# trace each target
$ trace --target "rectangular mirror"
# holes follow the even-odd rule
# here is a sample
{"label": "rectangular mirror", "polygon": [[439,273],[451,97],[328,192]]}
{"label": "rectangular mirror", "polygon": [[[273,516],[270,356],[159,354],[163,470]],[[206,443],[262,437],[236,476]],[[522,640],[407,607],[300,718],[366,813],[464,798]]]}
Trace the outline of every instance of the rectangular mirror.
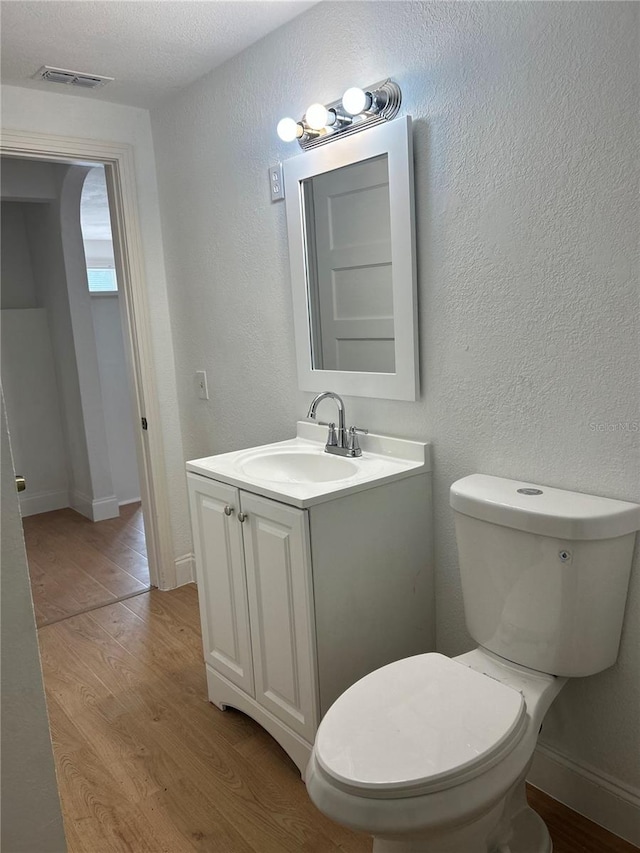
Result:
{"label": "rectangular mirror", "polygon": [[285,164],[285,188],[299,383],[302,390],[317,391],[329,389],[342,394],[393,399],[416,400],[418,392],[416,279],[415,265],[411,120],[408,116],[353,134],[304,153]]}

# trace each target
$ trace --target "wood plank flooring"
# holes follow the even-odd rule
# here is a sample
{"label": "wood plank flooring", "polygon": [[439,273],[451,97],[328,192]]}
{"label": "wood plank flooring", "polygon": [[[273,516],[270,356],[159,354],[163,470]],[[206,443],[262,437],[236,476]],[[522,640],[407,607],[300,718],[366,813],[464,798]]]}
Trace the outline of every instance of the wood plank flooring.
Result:
{"label": "wood plank flooring", "polygon": [[26,517],[23,522],[33,599],[38,627],[111,603],[130,595],[149,589],[149,574],[142,514],[140,503],[121,506],[119,518],[94,523],[70,508]]}
{"label": "wood plank flooring", "polygon": [[[257,724],[237,711],[222,712],[208,703],[195,586],[191,585],[168,592],[153,591],[40,628],[39,635],[51,726],[69,853],[246,853],[370,853],[371,839],[331,823],[312,806],[296,767],[273,740]],[[638,853],[637,849],[613,836],[533,788],[529,799],[547,822],[554,839],[554,853]]]}
{"label": "wood plank flooring", "polygon": [[528,802],[545,821],[553,841],[553,853],[638,853],[639,848],[616,836],[601,827],[569,809],[533,786],[528,786]]}
{"label": "wood plank flooring", "polygon": [[295,766],[264,731],[240,712],[221,712],[207,702],[195,587],[189,586],[167,593],[152,592],[44,627],[39,632],[45,681],[66,830],[71,853],[108,853],[119,851],[180,853],[193,850],[227,853],[317,853],[334,850],[357,853],[371,849],[368,840],[330,823],[312,807]]}

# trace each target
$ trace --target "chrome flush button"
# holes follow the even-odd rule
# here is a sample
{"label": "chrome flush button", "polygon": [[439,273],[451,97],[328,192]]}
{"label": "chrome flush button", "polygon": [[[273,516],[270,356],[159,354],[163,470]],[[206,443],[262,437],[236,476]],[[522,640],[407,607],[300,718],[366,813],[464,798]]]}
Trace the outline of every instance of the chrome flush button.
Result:
{"label": "chrome flush button", "polygon": [[539,495],[543,494],[543,490],[532,488],[520,488],[516,490],[518,493],[526,495]]}

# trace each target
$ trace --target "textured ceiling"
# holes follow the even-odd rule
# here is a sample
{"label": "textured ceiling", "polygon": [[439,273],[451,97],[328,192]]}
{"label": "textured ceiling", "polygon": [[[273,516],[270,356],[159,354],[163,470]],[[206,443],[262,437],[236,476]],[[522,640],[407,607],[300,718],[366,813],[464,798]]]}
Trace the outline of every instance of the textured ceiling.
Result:
{"label": "textured ceiling", "polygon": [[[304,0],[65,0],[5,0],[0,5],[2,83],[76,94],[81,96],[150,109],[166,96],[184,87],[313,5]],[[83,72],[115,77],[115,81],[100,89],[89,91],[30,79],[43,64]]]}

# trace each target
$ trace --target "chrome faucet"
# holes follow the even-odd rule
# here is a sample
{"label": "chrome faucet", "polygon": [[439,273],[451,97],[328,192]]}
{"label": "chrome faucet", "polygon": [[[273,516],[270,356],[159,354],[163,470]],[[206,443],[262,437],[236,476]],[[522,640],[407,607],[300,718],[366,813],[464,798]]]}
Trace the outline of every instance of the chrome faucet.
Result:
{"label": "chrome faucet", "polygon": [[326,391],[318,394],[311,403],[307,415],[308,419],[316,420],[316,411],[319,403],[326,399],[334,399],[338,410],[338,425],[337,430],[334,422],[327,423],[318,421],[329,428],[325,451],[337,455],[352,457],[360,457],[362,453],[357,437],[357,433],[365,434],[369,431],[352,426],[346,431],[345,424],[345,408],[344,403],[340,396],[332,392]]}

